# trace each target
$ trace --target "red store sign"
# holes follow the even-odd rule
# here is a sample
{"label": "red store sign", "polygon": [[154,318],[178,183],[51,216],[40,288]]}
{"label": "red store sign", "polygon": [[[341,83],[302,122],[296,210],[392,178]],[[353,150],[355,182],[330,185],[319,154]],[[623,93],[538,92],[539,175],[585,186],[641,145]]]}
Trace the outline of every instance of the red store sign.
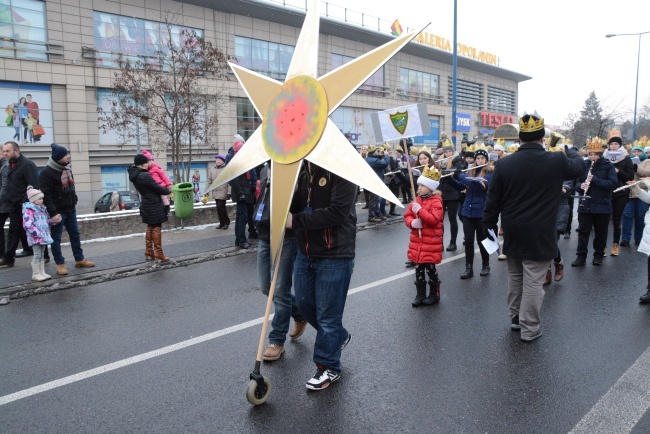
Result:
{"label": "red store sign", "polygon": [[489,127],[497,127],[503,124],[508,123],[515,123],[515,120],[513,116],[495,113],[487,112],[481,112],[479,113],[481,120],[481,125]]}

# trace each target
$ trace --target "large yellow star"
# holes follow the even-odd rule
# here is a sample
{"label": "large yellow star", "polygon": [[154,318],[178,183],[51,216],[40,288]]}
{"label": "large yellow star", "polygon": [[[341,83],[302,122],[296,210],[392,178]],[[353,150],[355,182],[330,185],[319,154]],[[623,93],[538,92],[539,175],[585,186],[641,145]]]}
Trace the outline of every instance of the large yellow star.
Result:
{"label": "large yellow star", "polygon": [[284,84],[231,63],[230,65],[249,98],[262,119],[262,123],[212,184],[208,191],[271,159],[270,230],[272,263],[274,264],[286,222],[301,163],[305,159],[400,206],[400,202],[392,193],[328,117],[331,113],[384,64],[420,32],[416,31],[405,34],[338,68],[317,79],[319,25],[318,0],[311,0]]}

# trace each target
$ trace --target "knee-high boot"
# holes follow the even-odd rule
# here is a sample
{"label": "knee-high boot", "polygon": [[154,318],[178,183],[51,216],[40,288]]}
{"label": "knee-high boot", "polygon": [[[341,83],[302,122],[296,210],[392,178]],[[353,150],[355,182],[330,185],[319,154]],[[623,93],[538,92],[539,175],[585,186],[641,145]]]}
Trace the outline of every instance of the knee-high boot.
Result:
{"label": "knee-high boot", "polygon": [[154,255],[156,262],[160,261],[160,264],[167,264],[171,262],[171,259],[165,256],[162,249],[161,228],[160,225],[152,228],[152,233]]}
{"label": "knee-high boot", "polygon": [[416,296],[411,305],[415,307],[423,305],[426,295],[426,282],[424,281],[416,281],[415,284],[417,292],[416,291]]}
{"label": "knee-high boot", "polygon": [[146,260],[153,260],[155,259],[154,254],[153,243],[153,239],[152,235],[153,231],[153,227],[148,225],[147,227],[145,243],[146,247],[144,255]]}

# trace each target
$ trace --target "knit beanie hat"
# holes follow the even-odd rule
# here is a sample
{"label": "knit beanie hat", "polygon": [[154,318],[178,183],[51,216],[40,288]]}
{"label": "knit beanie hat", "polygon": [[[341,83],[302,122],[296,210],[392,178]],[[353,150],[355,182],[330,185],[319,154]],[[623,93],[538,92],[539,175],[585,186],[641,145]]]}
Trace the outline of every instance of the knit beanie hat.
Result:
{"label": "knit beanie hat", "polygon": [[28,200],[32,203],[33,203],[40,198],[44,198],[44,194],[39,190],[34,188],[33,186],[29,185],[27,188],[27,194]]}
{"label": "knit beanie hat", "polygon": [[215,161],[217,159],[223,160],[221,161],[225,162],[225,157],[219,154],[220,155],[216,155],[215,157]]}
{"label": "knit beanie hat", "polygon": [[235,134],[234,137],[235,142],[240,142],[244,143],[245,141],[241,135],[239,134]]}
{"label": "knit beanie hat", "polygon": [[154,159],[153,155],[148,151],[147,150],[143,150],[142,153],[149,161],[153,161]]}
{"label": "knit beanie hat", "polygon": [[233,151],[235,154],[242,148],[244,144],[243,141],[237,141],[233,146]]}
{"label": "knit beanie hat", "polygon": [[137,154],[134,158],[134,165],[136,166],[140,166],[149,162],[149,160],[146,156],[141,154]]}
{"label": "knit beanie hat", "polygon": [[607,142],[608,146],[609,144],[614,142],[619,144],[619,146],[623,144],[621,131],[617,128],[612,128],[608,133],[608,138]]}
{"label": "knit beanie hat", "polygon": [[55,143],[51,143],[52,152],[51,157],[53,161],[57,162],[59,161],[68,155],[69,151],[64,147],[60,146]]}

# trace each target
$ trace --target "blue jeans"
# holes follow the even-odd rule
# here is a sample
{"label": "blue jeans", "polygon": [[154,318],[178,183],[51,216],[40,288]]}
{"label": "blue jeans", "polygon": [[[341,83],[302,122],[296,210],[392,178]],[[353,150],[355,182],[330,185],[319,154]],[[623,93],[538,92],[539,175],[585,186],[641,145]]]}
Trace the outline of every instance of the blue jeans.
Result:
{"label": "blue jeans", "polygon": [[335,373],[341,372],[340,358],[341,354],[341,345],[348,336],[348,331],[342,326],[342,318],[354,264],[354,259],[312,259],[298,251],[294,267],[294,284],[298,309],[309,323],[317,330],[313,356],[314,363]]}
{"label": "blue jeans", "polygon": [[[295,296],[291,293],[293,268],[297,250],[296,242],[293,238],[284,239],[273,300],[275,312],[272,322],[272,329],[269,335],[269,343],[283,346],[289,329],[291,316],[296,321],[305,321],[298,311]],[[270,243],[260,239],[258,245],[257,264],[260,287],[263,294],[268,296],[272,279],[273,271],[271,260]]]}
{"label": "blue jeans", "polygon": [[631,198],[625,206],[622,218],[622,234],[621,239],[629,242],[631,239],[632,227],[634,224],[634,240],[640,242],[642,238],[644,226],[644,218],[649,206],[648,204],[637,198]]}
{"label": "blue jeans", "polygon": [[237,203],[236,208],[235,234],[236,238],[235,244],[240,245],[248,242],[246,235],[246,226],[248,222],[248,204],[244,203]]}
{"label": "blue jeans", "polygon": [[381,214],[380,215],[379,204],[379,196],[371,192],[369,192],[369,218],[375,217],[379,217]]}
{"label": "blue jeans", "polygon": [[61,238],[64,226],[68,234],[73,254],[75,261],[80,261],[84,260],[83,251],[81,247],[80,234],[78,227],[76,212],[75,208],[71,213],[58,213],[61,217],[61,222],[51,227],[51,235],[54,243],[51,246],[52,253],[56,264],[64,264],[65,260],[61,251]]}
{"label": "blue jeans", "polygon": [[380,198],[379,203],[379,214],[383,216],[387,214],[386,211],[386,199],[382,198]]}

